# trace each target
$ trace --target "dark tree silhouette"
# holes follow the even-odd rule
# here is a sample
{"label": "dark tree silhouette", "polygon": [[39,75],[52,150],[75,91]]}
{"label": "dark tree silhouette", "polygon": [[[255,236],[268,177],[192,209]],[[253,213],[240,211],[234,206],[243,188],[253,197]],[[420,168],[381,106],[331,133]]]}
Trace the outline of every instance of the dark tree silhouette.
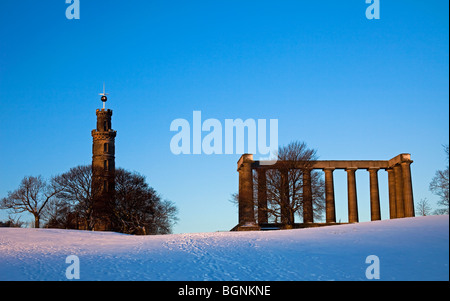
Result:
{"label": "dark tree silhouette", "polygon": [[162,200],[155,190],[148,185],[144,176],[134,172],[133,173],[120,168],[116,170],[116,188],[113,218],[113,222],[115,230],[123,233],[136,234],[166,234],[171,233],[171,229],[176,220],[177,209],[172,202],[166,200]]}
{"label": "dark tree silhouette", "polygon": [[56,186],[52,183],[48,184],[41,176],[33,177],[35,176],[25,176],[22,180],[18,188],[12,192],[8,192],[8,196],[1,200],[0,209],[7,209],[16,214],[26,212],[33,214],[34,218],[34,228],[40,228],[40,222],[44,209],[50,200],[54,198],[60,191],[60,187]]}
{"label": "dark tree silhouette", "polygon": [[422,216],[426,216],[430,214],[431,212],[431,206],[430,206],[428,201],[427,198],[422,198],[416,205],[416,214]]}
{"label": "dark tree silhouette", "polygon": [[445,169],[436,171],[435,175],[430,184],[429,188],[432,193],[440,197],[440,199],[437,204],[445,207],[438,209],[434,212],[437,214],[449,214],[449,167],[448,163],[449,159],[449,145],[444,145],[444,150],[447,156],[447,165]]}
{"label": "dark tree silhouette", "polygon": [[[171,201],[162,200],[155,190],[148,185],[144,176],[121,168],[115,169],[115,192],[113,197],[105,201],[108,205],[103,208],[97,208],[94,196],[97,188],[92,183],[92,170],[91,165],[74,167],[67,172],[53,178],[52,183],[59,188],[59,192],[54,200],[50,202],[46,212],[48,222],[47,226],[56,228],[95,229],[96,224],[102,223],[101,217],[107,215],[113,231],[131,234],[165,234],[170,233],[176,220],[177,209]],[[96,214],[96,210],[102,210],[102,215]]]}
{"label": "dark tree silhouette", "polygon": [[90,230],[94,229],[96,221],[94,217],[94,200],[93,196],[98,188],[93,188],[92,181],[92,169],[91,165],[81,165],[72,168],[67,172],[57,176],[52,179],[53,184],[61,190],[57,195],[57,200],[54,200],[49,208],[52,211],[46,210],[49,222],[48,226],[55,226],[59,224],[65,228],[80,228],[81,223],[83,229]]}

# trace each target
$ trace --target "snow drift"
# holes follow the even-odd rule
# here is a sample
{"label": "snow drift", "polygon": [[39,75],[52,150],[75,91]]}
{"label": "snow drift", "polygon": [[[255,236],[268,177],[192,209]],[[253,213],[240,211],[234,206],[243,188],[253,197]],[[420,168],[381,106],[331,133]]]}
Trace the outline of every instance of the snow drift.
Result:
{"label": "snow drift", "polygon": [[428,216],[304,229],[256,232],[225,232],[147,236],[135,236],[106,232],[94,232],[73,230],[43,229],[0,228],[0,280],[66,280],[67,256],[75,255],[79,258],[80,270],[80,280],[290,280],[366,280],[367,256],[377,255],[380,265],[380,280],[449,280],[449,216]]}

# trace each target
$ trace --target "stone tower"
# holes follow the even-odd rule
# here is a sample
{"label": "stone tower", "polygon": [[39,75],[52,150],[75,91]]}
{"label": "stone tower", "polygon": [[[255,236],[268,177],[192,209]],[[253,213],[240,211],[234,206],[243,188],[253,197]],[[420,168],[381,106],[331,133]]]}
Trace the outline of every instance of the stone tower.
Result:
{"label": "stone tower", "polygon": [[102,93],[101,99],[103,103],[103,109],[96,109],[97,123],[96,129],[91,132],[93,138],[92,159],[92,170],[93,174],[92,181],[92,193],[94,198],[93,213],[95,223],[94,230],[111,230],[110,218],[111,206],[114,197],[115,189],[115,143],[116,131],[113,130],[111,124],[112,110],[104,108],[107,100],[106,94]]}

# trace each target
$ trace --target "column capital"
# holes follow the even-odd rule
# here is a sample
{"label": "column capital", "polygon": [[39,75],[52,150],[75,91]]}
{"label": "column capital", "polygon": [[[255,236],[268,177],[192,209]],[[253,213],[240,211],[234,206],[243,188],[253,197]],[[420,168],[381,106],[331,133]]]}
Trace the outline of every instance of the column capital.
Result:
{"label": "column capital", "polygon": [[377,172],[381,169],[377,167],[370,167],[366,169],[368,170],[366,171],[373,172]]}
{"label": "column capital", "polygon": [[408,165],[414,162],[412,161],[414,160],[406,160],[401,162],[400,161],[400,165],[404,165],[408,164]]}
{"label": "column capital", "polygon": [[337,168],[331,167],[325,167],[321,169],[324,171],[333,171]]}
{"label": "column capital", "polygon": [[243,164],[246,163],[253,163],[253,154],[243,154],[240,158],[237,163],[237,171],[239,171]]}
{"label": "column capital", "polygon": [[355,167],[348,167],[344,169],[346,170],[345,171],[347,172],[352,171],[350,172],[354,172],[359,168]]}

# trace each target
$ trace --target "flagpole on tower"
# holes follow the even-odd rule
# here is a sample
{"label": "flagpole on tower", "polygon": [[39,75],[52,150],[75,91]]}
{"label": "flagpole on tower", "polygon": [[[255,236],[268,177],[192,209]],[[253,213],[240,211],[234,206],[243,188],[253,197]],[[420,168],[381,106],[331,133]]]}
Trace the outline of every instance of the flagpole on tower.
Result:
{"label": "flagpole on tower", "polygon": [[105,93],[105,83],[103,83],[103,93],[99,93],[99,95],[103,96],[101,98],[102,103],[103,101],[103,110],[105,110],[105,106],[107,99],[106,95],[110,95],[107,93]]}

